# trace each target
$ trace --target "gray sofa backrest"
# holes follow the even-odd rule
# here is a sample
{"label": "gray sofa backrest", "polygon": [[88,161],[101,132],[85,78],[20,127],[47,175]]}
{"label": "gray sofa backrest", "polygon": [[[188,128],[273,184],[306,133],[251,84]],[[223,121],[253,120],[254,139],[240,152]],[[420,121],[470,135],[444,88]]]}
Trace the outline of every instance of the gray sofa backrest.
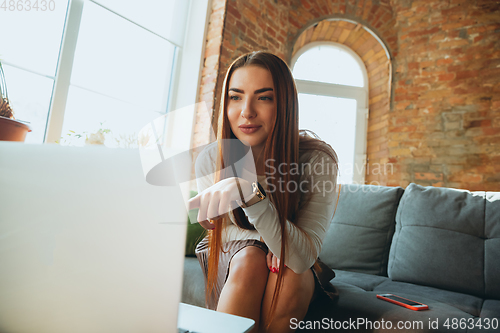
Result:
{"label": "gray sofa backrest", "polygon": [[500,299],[500,192],[471,192],[447,188],[425,187],[411,183],[406,189],[398,207],[396,219],[396,229],[390,251],[388,274],[393,280],[408,282],[461,292],[483,297]]}
{"label": "gray sofa backrest", "polygon": [[342,185],[341,192],[336,212],[326,235],[319,258],[332,269],[346,270],[377,275],[387,276],[387,265],[390,246],[394,231],[396,213],[399,201],[404,191],[401,187],[392,187],[365,185]]}

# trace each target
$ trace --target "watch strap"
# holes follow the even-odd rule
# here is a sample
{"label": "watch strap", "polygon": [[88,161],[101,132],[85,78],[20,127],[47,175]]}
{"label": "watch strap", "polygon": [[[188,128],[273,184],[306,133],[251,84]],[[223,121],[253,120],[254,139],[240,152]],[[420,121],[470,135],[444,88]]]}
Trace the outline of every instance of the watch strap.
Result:
{"label": "watch strap", "polygon": [[239,203],[241,207],[240,201],[243,205],[246,205],[242,191],[241,186],[237,177],[235,177],[236,182],[240,197],[240,198],[242,200],[238,201],[238,205]]}
{"label": "watch strap", "polygon": [[238,200],[237,202],[240,207],[245,208],[249,207],[254,204],[263,200],[266,198],[266,194],[260,183],[256,182],[251,183],[254,196],[249,200],[245,202],[244,200]]}

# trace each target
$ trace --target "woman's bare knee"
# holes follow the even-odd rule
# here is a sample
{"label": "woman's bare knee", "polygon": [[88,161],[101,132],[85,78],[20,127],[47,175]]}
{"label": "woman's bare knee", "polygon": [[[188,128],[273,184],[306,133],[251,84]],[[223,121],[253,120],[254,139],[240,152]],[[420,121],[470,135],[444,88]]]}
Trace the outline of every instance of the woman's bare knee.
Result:
{"label": "woman's bare knee", "polygon": [[259,248],[252,246],[248,246],[234,255],[230,263],[228,280],[231,279],[235,280],[243,284],[249,283],[256,284],[256,279],[261,280],[264,282],[267,281],[268,271],[269,273],[266,262],[266,253]]}

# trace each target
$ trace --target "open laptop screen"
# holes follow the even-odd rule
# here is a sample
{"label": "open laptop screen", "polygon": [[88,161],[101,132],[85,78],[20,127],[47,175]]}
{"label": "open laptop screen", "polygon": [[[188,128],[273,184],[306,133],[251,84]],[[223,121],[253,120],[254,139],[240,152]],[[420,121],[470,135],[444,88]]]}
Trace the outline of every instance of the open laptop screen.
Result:
{"label": "open laptop screen", "polygon": [[31,145],[0,141],[0,332],[172,332],[176,331],[177,312],[180,299],[187,216],[184,202],[178,187],[162,187],[149,185],[145,180],[138,151],[100,147],[62,147],[58,145]]}

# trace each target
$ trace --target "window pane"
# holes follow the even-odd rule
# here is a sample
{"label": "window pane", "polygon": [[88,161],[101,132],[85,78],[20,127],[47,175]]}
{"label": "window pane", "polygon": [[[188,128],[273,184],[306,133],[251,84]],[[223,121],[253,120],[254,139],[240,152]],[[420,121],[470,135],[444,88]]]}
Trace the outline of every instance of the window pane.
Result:
{"label": "window pane", "polygon": [[353,182],[354,162],[354,150],[356,127],[356,100],[343,98],[305,94],[299,94],[299,108],[300,112],[299,121],[299,128],[311,130],[315,133],[324,141],[331,145],[337,154],[339,161],[339,175],[338,182],[344,184],[349,184]]}
{"label": "window pane", "polygon": [[71,83],[125,102],[137,104],[139,113],[141,108],[152,109],[159,111],[165,111],[175,47],[165,40],[91,2],[86,2],[84,7],[76,51]]}
{"label": "window pane", "polygon": [[342,48],[329,45],[322,45],[310,49],[300,56],[295,63],[293,70],[293,74],[296,79],[330,83],[360,87],[364,87],[364,76],[359,64],[354,57]]}
{"label": "window pane", "polygon": [[[68,3],[68,0],[54,0],[46,2],[51,5],[44,12],[42,4],[38,2],[39,10],[37,11],[33,8],[26,10],[34,5],[35,1],[31,1],[31,5],[29,8],[26,1],[6,1],[7,10],[0,9],[0,30],[1,34],[0,51],[0,59],[8,63],[49,76],[54,76],[57,64]],[[16,10],[10,11],[11,2],[16,4]],[[17,4],[22,5],[23,10],[18,12],[17,8]],[[53,11],[48,9],[53,7]]]}
{"label": "window pane", "polygon": [[179,45],[182,45],[183,41],[189,1],[185,0],[145,0],[139,1],[107,0],[97,0],[97,2],[114,12],[125,17],[130,20]]}
{"label": "window pane", "polygon": [[[111,147],[117,147],[130,148],[132,143],[135,147],[135,141],[140,129],[153,120],[159,117],[159,113],[147,108],[128,103],[79,88],[72,86],[69,91],[63,127],[61,144],[66,145],[70,145],[83,146],[85,142],[85,135],[89,135],[96,132],[100,129],[108,129],[112,131],[104,136],[104,145]],[[76,138],[78,134],[84,136],[81,138]],[[116,142],[117,138],[121,142]]]}
{"label": "window pane", "polygon": [[8,91],[8,95],[11,106],[14,112],[14,117],[19,120],[30,122],[29,125],[32,131],[27,134],[25,143],[43,143],[46,127],[47,118],[54,81],[51,79],[6,65],[3,65],[4,69]]}

